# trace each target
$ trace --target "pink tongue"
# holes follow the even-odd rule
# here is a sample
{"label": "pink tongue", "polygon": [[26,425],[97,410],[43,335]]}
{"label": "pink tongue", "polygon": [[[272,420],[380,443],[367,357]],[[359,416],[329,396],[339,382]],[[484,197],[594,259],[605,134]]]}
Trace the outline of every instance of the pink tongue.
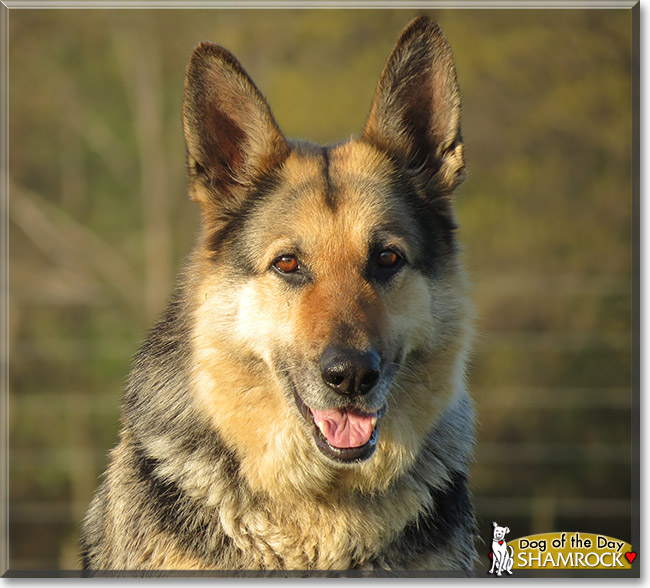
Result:
{"label": "pink tongue", "polygon": [[374,429],[373,420],[376,416],[375,414],[366,415],[335,409],[320,410],[310,409],[313,415],[314,421],[331,446],[339,448],[347,448],[360,447],[368,442]]}

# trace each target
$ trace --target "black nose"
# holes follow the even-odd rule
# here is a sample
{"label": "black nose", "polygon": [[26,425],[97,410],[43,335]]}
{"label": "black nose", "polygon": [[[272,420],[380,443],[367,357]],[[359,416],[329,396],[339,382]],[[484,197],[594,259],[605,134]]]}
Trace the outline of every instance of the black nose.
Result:
{"label": "black nose", "polygon": [[340,394],[351,395],[362,395],[368,393],[378,381],[380,375],[381,359],[377,352],[372,349],[364,352],[330,345],[323,353],[320,360],[321,371],[324,382],[331,388]]}

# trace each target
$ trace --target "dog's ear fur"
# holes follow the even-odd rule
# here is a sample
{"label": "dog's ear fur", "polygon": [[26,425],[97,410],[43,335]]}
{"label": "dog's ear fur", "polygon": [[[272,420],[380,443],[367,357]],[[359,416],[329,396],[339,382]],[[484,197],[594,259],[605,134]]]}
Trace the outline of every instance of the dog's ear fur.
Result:
{"label": "dog's ear fur", "polygon": [[460,128],[460,96],[452,53],[448,43],[440,29],[430,18],[422,16],[417,18],[404,30],[388,60],[378,84],[370,113],[362,137],[390,153],[420,181],[425,189],[444,196],[449,195],[462,180],[464,173],[463,149]]}
{"label": "dog's ear fur", "polygon": [[496,522],[493,522],[494,529],[495,528],[498,526]]}
{"label": "dog's ear fur", "polygon": [[511,530],[507,527],[505,527],[504,530],[504,534],[508,534],[510,531]]}
{"label": "dog's ear fur", "polygon": [[282,162],[288,152],[287,144],[275,121],[263,96],[234,56],[220,46],[204,41],[194,50],[186,72],[183,114],[183,126],[187,147],[191,197],[202,205],[217,201],[223,206],[235,205],[250,186],[274,166]]}

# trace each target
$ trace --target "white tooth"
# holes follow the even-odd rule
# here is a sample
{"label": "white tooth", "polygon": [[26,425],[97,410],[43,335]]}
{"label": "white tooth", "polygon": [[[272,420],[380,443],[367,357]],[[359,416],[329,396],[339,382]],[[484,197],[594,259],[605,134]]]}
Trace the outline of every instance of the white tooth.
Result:
{"label": "white tooth", "polygon": [[375,426],[377,422],[377,418],[375,417],[373,417],[371,421],[372,427],[376,427]]}

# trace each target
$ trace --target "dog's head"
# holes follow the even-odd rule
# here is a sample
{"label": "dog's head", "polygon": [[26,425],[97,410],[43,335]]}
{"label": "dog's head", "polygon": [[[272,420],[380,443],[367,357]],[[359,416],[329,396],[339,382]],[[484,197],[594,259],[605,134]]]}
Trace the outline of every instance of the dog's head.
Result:
{"label": "dog's head", "polygon": [[[200,276],[195,347],[205,398],[218,426],[246,452],[257,450],[275,456],[274,472],[279,461],[300,460],[339,468],[374,460],[387,476],[416,454],[420,442],[448,402],[461,375],[468,315],[457,252],[451,193],[462,179],[464,167],[459,121],[460,101],[451,51],[439,28],[427,18],[418,18],[403,32],[382,73],[369,117],[361,137],[328,148],[284,138],[261,94],[233,56],[219,46],[204,42],[195,50],[187,71],[184,111],[191,195],[202,209],[202,234],[193,260]],[[379,447],[383,457],[370,459]]]}
{"label": "dog's head", "polygon": [[498,541],[502,540],[506,537],[504,536],[510,532],[510,530],[508,527],[504,527],[498,526],[497,522],[493,522],[493,540]]}

